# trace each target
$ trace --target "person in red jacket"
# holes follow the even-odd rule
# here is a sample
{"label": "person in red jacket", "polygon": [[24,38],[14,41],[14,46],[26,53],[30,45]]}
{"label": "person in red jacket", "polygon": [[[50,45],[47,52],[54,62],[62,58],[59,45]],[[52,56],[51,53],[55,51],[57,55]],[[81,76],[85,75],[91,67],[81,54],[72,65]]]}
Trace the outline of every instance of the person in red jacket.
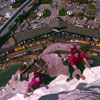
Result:
{"label": "person in red jacket", "polygon": [[38,72],[34,72],[34,76],[30,83],[29,83],[27,88],[26,91],[25,95],[24,96],[25,98],[29,95],[27,94],[29,89],[32,88],[33,88],[33,90],[37,88],[38,87],[43,83],[44,86],[46,86],[44,82],[45,78],[45,77],[41,75],[40,76]]}
{"label": "person in red jacket", "polygon": [[72,79],[72,75],[75,70],[77,74],[76,77],[77,79],[81,79],[80,78],[84,80],[85,80],[85,76],[83,75],[82,74],[85,68],[84,64],[82,63],[85,62],[87,68],[88,66],[89,70],[91,67],[86,58],[84,53],[80,51],[75,47],[74,47],[72,48],[71,49],[71,55],[69,59],[69,63],[68,66],[70,75],[69,78],[65,81],[70,81]]}

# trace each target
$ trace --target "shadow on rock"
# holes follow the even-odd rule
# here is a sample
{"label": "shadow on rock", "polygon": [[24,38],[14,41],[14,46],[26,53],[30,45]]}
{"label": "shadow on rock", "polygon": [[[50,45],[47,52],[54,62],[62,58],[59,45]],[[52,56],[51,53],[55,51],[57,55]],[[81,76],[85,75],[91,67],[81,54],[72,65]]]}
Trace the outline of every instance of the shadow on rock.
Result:
{"label": "shadow on rock", "polygon": [[59,94],[63,94],[67,93],[65,94],[69,93],[65,91],[63,92],[62,92],[55,94],[46,95],[39,98],[39,100],[58,100],[59,97],[58,96]]}
{"label": "shadow on rock", "polygon": [[72,91],[67,91],[69,92],[66,91],[54,94],[51,94],[43,96],[38,100],[100,100],[100,86],[97,86],[93,85],[89,86],[85,83],[80,83],[76,88],[76,89]]}

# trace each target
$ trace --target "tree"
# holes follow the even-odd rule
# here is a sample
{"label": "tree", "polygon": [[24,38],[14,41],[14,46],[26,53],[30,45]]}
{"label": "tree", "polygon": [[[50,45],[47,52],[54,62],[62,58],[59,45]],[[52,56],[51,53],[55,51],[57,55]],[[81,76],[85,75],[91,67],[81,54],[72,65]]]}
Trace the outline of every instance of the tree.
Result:
{"label": "tree", "polygon": [[15,0],[17,1],[12,4],[12,8],[18,8],[27,0]]}
{"label": "tree", "polygon": [[89,52],[89,50],[91,46],[90,44],[84,44],[86,45],[81,45],[80,50],[82,50],[85,54],[88,50]]}
{"label": "tree", "polygon": [[94,20],[96,18],[93,16],[87,16],[85,17],[89,20]]}
{"label": "tree", "polygon": [[42,48],[43,50],[47,48],[47,46],[46,45],[42,45]]}
{"label": "tree", "polygon": [[49,37],[48,39],[50,42],[54,42],[54,38],[53,37]]}
{"label": "tree", "polygon": [[68,0],[74,2],[79,2],[81,4],[87,4],[92,2],[92,0]]}
{"label": "tree", "polygon": [[43,51],[43,49],[39,49],[38,52],[40,55]]}
{"label": "tree", "polygon": [[48,9],[44,9],[43,13],[44,17],[47,17],[51,15],[51,11]]}
{"label": "tree", "polygon": [[9,38],[9,34],[10,36],[11,32],[10,30],[8,33],[0,38],[0,49],[4,44]]}
{"label": "tree", "polygon": [[52,0],[39,0],[39,4],[48,4],[52,3]]}
{"label": "tree", "polygon": [[65,16],[66,14],[66,10],[63,8],[62,7],[59,11],[59,16]]}
{"label": "tree", "polygon": [[81,12],[79,13],[78,14],[79,17],[83,17],[84,15],[85,14]]}
{"label": "tree", "polygon": [[93,3],[89,3],[88,5],[88,9],[96,9],[96,7]]}
{"label": "tree", "polygon": [[81,12],[80,13],[79,12],[77,16],[81,18],[82,20],[84,15],[84,14],[85,13]]}
{"label": "tree", "polygon": [[24,15],[20,15],[19,18],[19,23],[22,23],[24,19]]}
{"label": "tree", "polygon": [[29,50],[27,52],[26,50],[26,55],[32,55],[33,51]]}

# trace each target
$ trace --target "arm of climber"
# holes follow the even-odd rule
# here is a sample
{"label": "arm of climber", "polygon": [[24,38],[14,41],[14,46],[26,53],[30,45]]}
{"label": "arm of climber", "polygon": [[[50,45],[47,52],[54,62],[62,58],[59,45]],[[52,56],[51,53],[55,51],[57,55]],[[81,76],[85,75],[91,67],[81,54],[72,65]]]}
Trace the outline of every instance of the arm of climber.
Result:
{"label": "arm of climber", "polygon": [[91,67],[89,63],[85,57],[83,60],[88,68],[91,69]]}
{"label": "arm of climber", "polygon": [[72,66],[77,73],[81,78],[81,79],[85,80],[85,76],[81,74],[76,65],[74,65]]}

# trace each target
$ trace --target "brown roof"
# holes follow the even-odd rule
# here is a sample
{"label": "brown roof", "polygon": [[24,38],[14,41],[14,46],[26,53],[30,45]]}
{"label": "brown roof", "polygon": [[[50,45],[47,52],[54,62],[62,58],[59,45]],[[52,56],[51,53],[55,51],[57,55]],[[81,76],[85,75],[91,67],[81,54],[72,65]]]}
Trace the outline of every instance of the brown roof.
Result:
{"label": "brown roof", "polygon": [[16,38],[18,42],[21,41],[22,41],[36,37],[44,34],[49,33],[53,31],[53,29],[47,25],[48,26],[44,26],[31,30],[30,30],[23,32],[16,33]]}
{"label": "brown roof", "polygon": [[72,25],[68,25],[68,26],[65,30],[68,32],[74,33],[82,35],[84,35],[92,37],[100,38],[100,30],[96,30],[87,28],[74,26]]}

